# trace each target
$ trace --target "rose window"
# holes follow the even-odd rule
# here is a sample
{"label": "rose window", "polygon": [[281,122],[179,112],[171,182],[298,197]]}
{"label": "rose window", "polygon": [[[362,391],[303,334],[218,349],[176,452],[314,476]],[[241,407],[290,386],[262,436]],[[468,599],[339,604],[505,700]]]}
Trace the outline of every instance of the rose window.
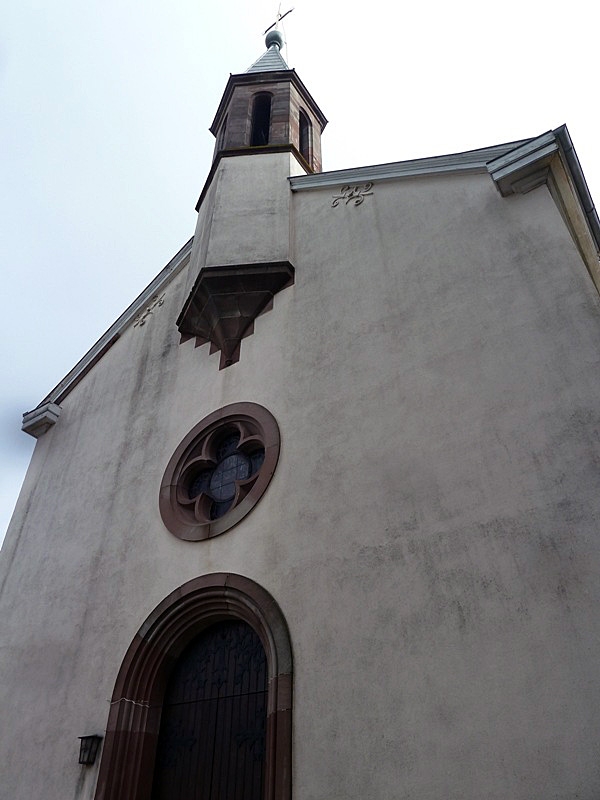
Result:
{"label": "rose window", "polygon": [[167,468],[161,489],[160,508],[163,520],[170,531],[180,538],[195,540],[217,535],[236,524],[256,503],[268,485],[277,461],[279,450],[279,434],[276,422],[270,413],[260,406],[244,403],[227,407],[209,416],[195,427],[177,449]]}

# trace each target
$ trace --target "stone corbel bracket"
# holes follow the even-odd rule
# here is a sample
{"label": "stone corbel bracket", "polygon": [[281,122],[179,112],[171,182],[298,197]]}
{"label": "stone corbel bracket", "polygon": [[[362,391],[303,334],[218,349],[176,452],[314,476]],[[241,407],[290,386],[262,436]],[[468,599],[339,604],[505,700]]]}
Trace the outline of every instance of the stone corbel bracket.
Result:
{"label": "stone corbel bracket", "polygon": [[181,336],[181,343],[195,337],[197,347],[210,342],[210,353],[221,351],[219,370],[238,362],[240,355],[241,340],[254,333],[254,319],[272,308],[275,294],[294,283],[294,268],[289,261],[255,264],[203,267],[177,320],[177,326]]}
{"label": "stone corbel bracket", "polygon": [[522,144],[488,163],[487,169],[503,197],[526,193],[543,185],[547,186],[562,216],[596,286],[600,294],[600,222],[567,128],[563,126]]}
{"label": "stone corbel bracket", "polygon": [[46,433],[48,429],[56,423],[61,413],[61,407],[52,402],[48,402],[31,411],[23,414],[22,430],[37,439],[41,436]]}

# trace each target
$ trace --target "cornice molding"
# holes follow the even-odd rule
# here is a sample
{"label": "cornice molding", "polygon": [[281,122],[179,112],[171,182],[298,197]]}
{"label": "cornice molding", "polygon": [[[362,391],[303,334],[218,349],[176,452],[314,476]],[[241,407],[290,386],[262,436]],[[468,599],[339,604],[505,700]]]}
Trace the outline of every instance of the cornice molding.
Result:
{"label": "cornice molding", "polygon": [[552,157],[558,150],[558,143],[554,134],[550,131],[512,150],[508,153],[493,160],[487,164],[487,169],[502,195],[506,197],[512,194],[522,194],[544,184],[547,178],[547,171]]}
{"label": "cornice molding", "polygon": [[547,186],[596,287],[600,294],[600,222],[566,125],[564,125],[526,142],[510,152],[496,158],[486,166],[502,197],[526,193],[543,185]]}

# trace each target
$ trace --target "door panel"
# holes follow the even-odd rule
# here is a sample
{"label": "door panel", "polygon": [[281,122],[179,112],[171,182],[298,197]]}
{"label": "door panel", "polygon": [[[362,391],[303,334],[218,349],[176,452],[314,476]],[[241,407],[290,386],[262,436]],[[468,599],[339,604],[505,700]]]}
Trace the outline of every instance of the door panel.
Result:
{"label": "door panel", "polygon": [[156,760],[152,800],[262,800],[264,783],[267,676],[266,658],[260,639],[251,627],[245,623],[233,620],[220,623],[207,629],[186,648],[176,664],[169,679],[163,707]]}

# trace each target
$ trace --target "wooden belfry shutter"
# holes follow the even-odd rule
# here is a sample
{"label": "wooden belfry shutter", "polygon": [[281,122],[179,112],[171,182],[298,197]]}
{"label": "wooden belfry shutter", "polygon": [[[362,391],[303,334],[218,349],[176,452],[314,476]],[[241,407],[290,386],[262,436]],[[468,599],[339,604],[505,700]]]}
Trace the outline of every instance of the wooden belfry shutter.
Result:
{"label": "wooden belfry shutter", "polygon": [[244,622],[231,620],[219,623],[208,628],[186,648],[177,662],[169,679],[164,702],[157,750],[152,800],[264,800],[265,737],[267,698],[267,669],[265,653],[259,638],[252,628]]}

